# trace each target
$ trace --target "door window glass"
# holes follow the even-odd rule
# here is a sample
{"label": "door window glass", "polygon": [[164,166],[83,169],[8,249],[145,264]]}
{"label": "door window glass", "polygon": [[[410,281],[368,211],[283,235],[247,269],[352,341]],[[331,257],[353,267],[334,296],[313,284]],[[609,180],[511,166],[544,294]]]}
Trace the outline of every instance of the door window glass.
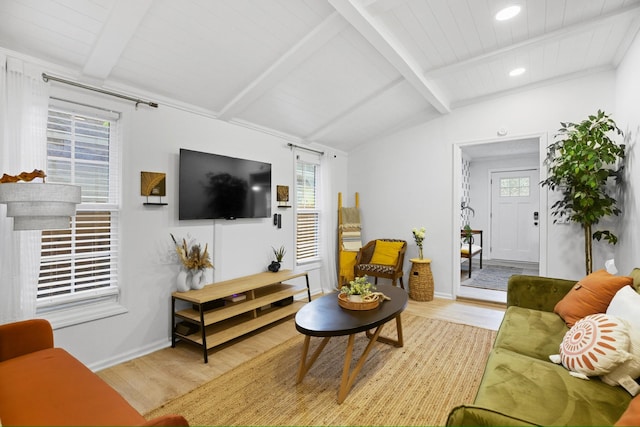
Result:
{"label": "door window glass", "polygon": [[500,197],[528,197],[530,193],[530,181],[529,177],[512,177],[508,178],[500,178]]}

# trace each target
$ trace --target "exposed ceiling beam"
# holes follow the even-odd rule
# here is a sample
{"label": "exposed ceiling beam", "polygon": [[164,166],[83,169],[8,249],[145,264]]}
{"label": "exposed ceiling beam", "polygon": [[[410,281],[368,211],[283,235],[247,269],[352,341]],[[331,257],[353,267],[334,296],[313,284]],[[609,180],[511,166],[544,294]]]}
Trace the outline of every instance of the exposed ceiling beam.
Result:
{"label": "exposed ceiling beam", "polygon": [[282,56],[219,111],[218,118],[224,120],[230,120],[279,82],[295,68],[312,55],[319,49],[348,26],[347,22],[337,13],[333,13]]}
{"label": "exposed ceiling beam", "polygon": [[385,26],[379,23],[363,5],[356,0],[329,0],[335,9],[370,43],[380,52],[387,61],[391,63],[410,84],[432,105],[442,114],[450,112],[449,102],[437,87],[435,83],[427,79],[418,63],[403,46],[388,30]]}
{"label": "exposed ceiling beam", "polygon": [[595,17],[588,20],[528,39],[522,42],[511,45],[480,55],[476,56],[460,61],[435,69],[430,70],[425,74],[429,79],[434,79],[454,73],[463,69],[467,69],[494,61],[497,58],[516,52],[520,52],[524,49],[542,45],[551,42],[565,39],[571,35],[591,30],[600,25],[607,23],[611,20],[628,18],[630,14],[640,15],[640,4],[636,3],[631,6],[617,10],[611,13]]}
{"label": "exposed ceiling beam", "polygon": [[107,78],[116,64],[130,40],[139,26],[142,20],[147,13],[154,0],[138,0],[134,1],[126,0],[117,0],[114,5],[106,22],[92,49],[90,54],[85,63],[82,73],[90,77],[103,80]]}

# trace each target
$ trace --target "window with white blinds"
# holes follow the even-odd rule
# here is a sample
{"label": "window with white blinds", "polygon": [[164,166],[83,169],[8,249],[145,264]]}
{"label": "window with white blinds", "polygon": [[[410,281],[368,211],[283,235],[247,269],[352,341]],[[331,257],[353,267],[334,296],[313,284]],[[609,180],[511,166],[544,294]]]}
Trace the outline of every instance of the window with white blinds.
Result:
{"label": "window with white blinds", "polygon": [[47,129],[47,181],[53,183],[66,183],[80,185],[82,189],[82,202],[77,208],[77,215],[71,219],[70,229],[43,231],[40,272],[37,295],[39,308],[60,306],[83,301],[104,298],[117,292],[118,238],[119,213],[117,135],[118,114],[64,102],[57,102],[50,105]]}
{"label": "window with white blinds", "polygon": [[319,164],[305,160],[302,156],[298,156],[296,162],[296,258],[297,262],[303,262],[317,260],[319,257],[319,224],[320,210],[318,197],[319,171]]}

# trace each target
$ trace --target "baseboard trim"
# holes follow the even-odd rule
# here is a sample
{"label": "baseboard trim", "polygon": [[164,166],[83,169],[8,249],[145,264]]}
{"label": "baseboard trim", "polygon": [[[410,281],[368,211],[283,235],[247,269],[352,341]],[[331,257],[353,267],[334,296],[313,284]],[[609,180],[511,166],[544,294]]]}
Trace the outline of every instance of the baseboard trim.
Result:
{"label": "baseboard trim", "polygon": [[104,359],[95,363],[88,365],[88,368],[95,372],[123,363],[171,346],[171,339],[163,339],[138,348],[115,356],[107,359]]}
{"label": "baseboard trim", "polygon": [[450,300],[455,300],[455,298],[452,293],[446,293],[438,292],[434,292],[434,297],[437,298],[445,299]]}
{"label": "baseboard trim", "polygon": [[[463,293],[458,295],[456,299],[458,301],[465,302],[480,303],[478,304],[488,305],[500,308],[506,308],[506,293],[502,292],[503,295],[496,297],[495,294],[487,293],[482,293],[480,292],[475,294],[467,294]],[[498,290],[493,292],[499,292]]]}

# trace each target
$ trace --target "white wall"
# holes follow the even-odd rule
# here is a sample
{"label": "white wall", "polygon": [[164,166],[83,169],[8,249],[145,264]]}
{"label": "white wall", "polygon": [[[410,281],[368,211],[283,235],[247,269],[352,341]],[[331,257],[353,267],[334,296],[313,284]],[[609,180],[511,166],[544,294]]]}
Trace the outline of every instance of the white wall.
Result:
{"label": "white wall", "polygon": [[[277,208],[275,195],[272,200],[272,213],[282,213],[282,229],[275,228],[272,219],[206,220],[178,221],[178,192],[179,148],[185,148],[272,163],[272,189],[274,196],[276,185],[288,185],[292,193],[295,178],[293,154],[285,139],[163,105],[156,109],[140,106],[137,110],[130,104],[115,103],[109,98],[100,98],[58,87],[55,92],[94,105],[107,105],[123,113],[123,186],[121,220],[121,253],[119,279],[122,290],[122,302],[129,311],[125,314],[55,330],[56,345],[63,347],[95,370],[168,345],[170,337],[170,293],[175,290],[175,279],[179,268],[169,232],[178,237],[191,237],[210,248],[215,269],[209,271],[209,279],[217,281],[264,271],[273,257],[272,248],[284,245],[287,251],[282,268],[310,271],[312,293],[321,292],[319,265],[294,266],[295,245],[294,210]],[[143,206],[145,199],[140,193],[140,171],[166,172],[167,207]],[[346,189],[346,155],[325,149],[333,179],[332,193]],[[332,212],[336,211],[338,202],[334,200]],[[302,285],[305,279],[297,279]]]}
{"label": "white wall", "polygon": [[[349,155],[348,187],[350,192],[360,191],[364,240],[385,237],[405,238],[410,244],[407,259],[418,254],[410,232],[413,227],[425,226],[427,230],[425,242],[425,256],[431,258],[436,296],[452,297],[454,293],[454,282],[460,266],[455,263],[459,238],[459,184],[451,171],[460,168],[454,162],[453,145],[460,143],[487,140],[496,141],[496,131],[503,126],[509,131],[505,139],[536,135],[549,135],[549,142],[562,121],[576,121],[600,109],[611,111],[614,105],[615,73],[610,71],[522,92],[457,109],[441,118],[362,146]],[[579,278],[584,275],[580,229],[576,226],[555,226],[550,224],[547,232],[549,259],[546,273],[556,277]],[[405,273],[410,269],[408,259],[405,263]]]}
{"label": "white wall", "polygon": [[638,76],[640,68],[640,37],[636,36],[624,59],[617,69],[616,102],[616,110],[614,118],[619,126],[625,133],[625,142],[628,148],[626,163],[626,169],[623,211],[618,244],[616,248],[616,262],[620,274],[627,274],[635,267],[640,267],[640,224],[638,220],[640,213],[640,167],[638,163],[640,156],[638,144],[638,136],[640,132],[640,116],[638,116],[640,95],[640,80]]}

